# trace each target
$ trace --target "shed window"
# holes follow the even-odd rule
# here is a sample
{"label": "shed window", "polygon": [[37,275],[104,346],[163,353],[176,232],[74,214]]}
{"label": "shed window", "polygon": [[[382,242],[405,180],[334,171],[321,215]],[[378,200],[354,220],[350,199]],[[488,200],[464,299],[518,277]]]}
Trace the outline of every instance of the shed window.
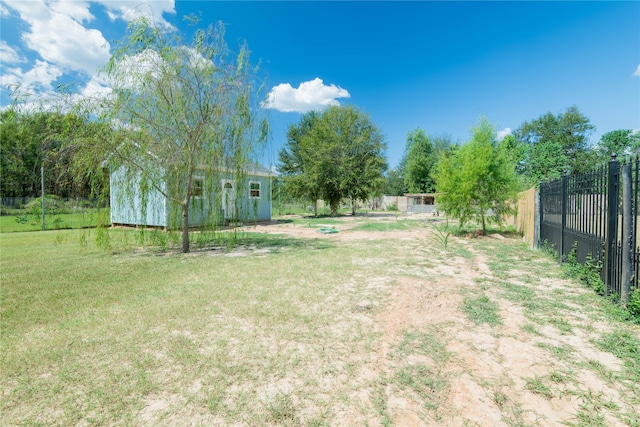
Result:
{"label": "shed window", "polygon": [[194,177],[193,179],[191,192],[193,197],[198,198],[199,198],[203,197],[204,191],[204,178],[202,177]]}
{"label": "shed window", "polygon": [[261,197],[261,182],[251,181],[249,184],[249,188],[250,198],[252,198],[256,199]]}

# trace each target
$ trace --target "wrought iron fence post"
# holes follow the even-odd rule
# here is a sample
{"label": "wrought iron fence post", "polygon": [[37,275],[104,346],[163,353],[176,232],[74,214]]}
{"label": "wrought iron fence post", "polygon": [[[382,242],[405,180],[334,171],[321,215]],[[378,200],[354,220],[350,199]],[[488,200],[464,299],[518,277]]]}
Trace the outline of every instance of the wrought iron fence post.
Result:
{"label": "wrought iron fence post", "polygon": [[534,248],[539,248],[540,233],[542,210],[541,204],[540,191],[535,190],[534,193],[534,243],[533,241]]}
{"label": "wrought iron fence post", "polygon": [[564,248],[565,234],[566,222],[567,200],[567,183],[568,177],[565,175],[562,176],[561,201],[561,221],[560,238],[560,242],[558,250],[559,262],[562,263],[564,256]]}
{"label": "wrought iron fence post", "polygon": [[617,234],[618,214],[619,192],[619,162],[614,154],[609,162],[608,181],[607,189],[608,193],[607,204],[607,216],[606,243],[605,250],[606,286],[608,295],[614,283],[616,262],[616,252]]}
{"label": "wrought iron fence post", "polygon": [[626,307],[631,291],[631,284],[633,273],[633,249],[632,245],[633,239],[633,230],[634,218],[632,214],[632,168],[630,163],[626,163],[622,165],[621,173],[622,175],[622,221],[621,258],[621,293],[620,297],[622,305]]}
{"label": "wrought iron fence post", "polygon": [[539,231],[538,232],[540,240],[542,240],[542,223],[544,219],[544,204],[545,198],[542,196],[546,194],[545,191],[545,184],[544,182],[540,182],[539,198],[538,209],[538,218],[539,222],[537,225]]}

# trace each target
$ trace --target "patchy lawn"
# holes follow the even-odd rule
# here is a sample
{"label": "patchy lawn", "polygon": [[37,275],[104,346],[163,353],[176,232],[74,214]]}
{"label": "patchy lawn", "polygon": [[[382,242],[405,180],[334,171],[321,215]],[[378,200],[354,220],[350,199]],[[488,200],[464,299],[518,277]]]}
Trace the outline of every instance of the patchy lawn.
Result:
{"label": "patchy lawn", "polygon": [[[640,327],[619,322],[611,305],[571,280],[562,279],[559,266],[542,253],[529,250],[518,239],[448,237],[446,245],[434,226],[444,220],[423,216],[374,215],[320,219],[296,218],[248,228],[242,245],[200,244],[187,256],[171,251],[172,239],[164,239],[161,250],[136,248],[136,233],[112,229],[110,253],[94,248],[95,230],[0,234],[1,310],[1,420],[3,425],[344,425],[428,425],[461,426],[577,425],[637,426],[640,422]],[[317,229],[329,226],[339,233],[321,234]]]}

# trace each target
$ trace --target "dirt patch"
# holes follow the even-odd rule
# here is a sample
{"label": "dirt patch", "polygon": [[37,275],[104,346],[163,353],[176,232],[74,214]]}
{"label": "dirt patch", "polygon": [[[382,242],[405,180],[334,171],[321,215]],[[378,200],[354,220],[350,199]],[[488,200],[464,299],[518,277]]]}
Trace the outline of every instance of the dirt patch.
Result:
{"label": "dirt patch", "polygon": [[[587,417],[607,425],[625,425],[638,417],[637,410],[624,402],[637,401],[638,397],[585,367],[592,363],[614,373],[621,373],[622,361],[611,354],[597,349],[592,342],[594,334],[579,327],[585,316],[573,315],[571,309],[554,313],[567,329],[549,324],[533,325],[526,312],[527,299],[514,302],[491,289],[482,289],[482,284],[496,280],[512,280],[511,285],[527,287],[519,281],[532,273],[515,269],[497,274],[489,267],[492,254],[474,250],[471,259],[449,254],[429,268],[416,269],[411,277],[395,273],[385,304],[380,308],[365,300],[353,309],[361,313],[376,312],[373,322],[380,335],[373,358],[364,362],[356,377],[358,383],[384,378],[388,385],[382,391],[386,405],[377,411],[382,417],[353,412],[355,408],[338,413],[330,425],[364,425],[385,419],[392,425],[412,426],[429,425],[463,426],[470,425],[489,426],[578,424]],[[418,252],[422,241],[431,240],[432,249],[426,257],[442,256],[443,252],[435,247],[429,226],[416,227],[406,231],[371,232],[352,230],[357,224],[357,216],[332,225],[339,233],[323,236],[313,228],[296,224],[273,224],[257,227],[258,232],[286,234],[298,238],[319,238],[345,242],[392,239],[406,242]],[[467,294],[485,294],[498,303],[499,325],[473,324],[460,309]],[[398,349],[409,334],[417,332],[428,334],[444,346],[447,356],[439,360],[427,353],[398,355]],[[431,372],[445,385],[431,391],[434,401],[425,403],[424,390],[416,378],[393,381],[388,380],[417,367],[426,367],[424,372]],[[589,292],[563,280],[545,279],[528,286],[534,292],[548,295],[555,290],[569,288],[577,296]],[[518,241],[498,234],[478,238],[487,239],[497,244],[518,245]],[[353,397],[357,401],[371,400],[372,390],[361,390]],[[385,257],[360,260],[361,266],[385,263]],[[458,247],[468,247],[468,241],[452,238]],[[416,216],[410,219],[423,222],[433,218]],[[630,410],[631,418],[619,415]],[[607,404],[618,410],[606,411]],[[587,396],[598,396],[594,403]]]}

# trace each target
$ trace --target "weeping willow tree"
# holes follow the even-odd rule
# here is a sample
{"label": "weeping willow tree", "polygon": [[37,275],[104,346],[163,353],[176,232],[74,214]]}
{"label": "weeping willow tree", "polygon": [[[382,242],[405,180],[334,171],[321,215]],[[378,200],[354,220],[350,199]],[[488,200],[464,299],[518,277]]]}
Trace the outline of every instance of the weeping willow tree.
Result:
{"label": "weeping willow tree", "polygon": [[[150,215],[144,212],[154,198],[163,198],[164,208],[169,227],[182,230],[182,252],[190,251],[189,234],[191,216],[197,215],[199,224],[213,224],[219,220],[223,199],[223,181],[230,176],[239,181],[244,180],[268,134],[268,122],[260,113],[258,99],[264,88],[256,84],[255,69],[250,65],[248,47],[243,44],[235,54],[225,45],[223,24],[218,24],[205,29],[195,29],[192,39],[188,42],[176,32],[154,26],[144,18],[131,23],[126,36],[118,42],[103,73],[113,91],[97,103],[93,102],[93,114],[118,129],[117,136],[104,142],[110,168],[119,172],[120,182],[131,202],[129,207],[140,211],[138,217],[144,222]],[[246,186],[237,184],[235,197],[239,199]]]}

